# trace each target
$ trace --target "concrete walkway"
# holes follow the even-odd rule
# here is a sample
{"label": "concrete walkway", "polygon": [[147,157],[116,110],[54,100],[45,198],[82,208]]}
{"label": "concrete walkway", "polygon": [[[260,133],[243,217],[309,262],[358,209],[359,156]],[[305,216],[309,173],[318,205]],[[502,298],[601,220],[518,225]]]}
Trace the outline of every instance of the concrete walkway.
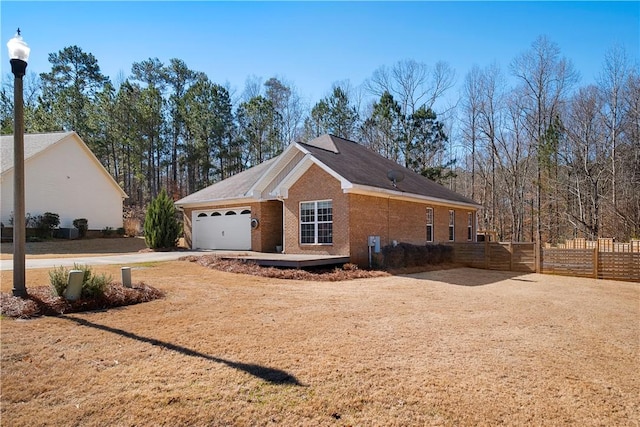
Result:
{"label": "concrete walkway", "polygon": [[[68,267],[72,267],[74,263],[86,265],[100,265],[119,264],[124,266],[139,263],[165,261],[175,260],[185,256],[193,255],[200,256],[210,253],[205,251],[177,251],[173,252],[148,252],[132,253],[103,256],[90,256],[78,257],[37,259],[33,258],[25,258],[25,269],[50,268],[61,266]],[[0,260],[0,270],[5,271],[13,271],[13,260]]]}
{"label": "concrete walkway", "polygon": [[[348,262],[349,258],[340,256],[272,253],[265,253],[249,251],[217,250],[197,250],[193,251],[155,252],[141,252],[101,256],[90,256],[55,258],[25,258],[25,269],[64,267],[72,267],[74,263],[85,265],[120,265],[125,266],[133,264],[149,262],[158,262],[175,260],[185,256],[193,255],[197,256],[214,255],[228,259],[238,259],[255,262],[261,265],[269,265],[295,267],[343,263]],[[0,260],[0,270],[13,271],[13,260]]]}

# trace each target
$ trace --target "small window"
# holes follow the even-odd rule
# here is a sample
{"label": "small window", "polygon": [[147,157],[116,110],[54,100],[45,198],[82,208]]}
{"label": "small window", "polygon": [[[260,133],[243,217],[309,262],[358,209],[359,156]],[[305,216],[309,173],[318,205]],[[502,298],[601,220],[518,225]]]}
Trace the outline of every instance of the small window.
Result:
{"label": "small window", "polygon": [[449,210],[449,241],[454,241],[455,239],[455,211],[453,210]]}
{"label": "small window", "polygon": [[224,214],[227,216],[234,215],[238,214],[234,211],[229,211]]}
{"label": "small window", "polygon": [[247,214],[251,214],[251,211],[247,209],[244,210],[240,213],[243,215]]}
{"label": "small window", "polygon": [[199,219],[201,217],[205,217],[209,216],[205,213],[202,213],[198,214]]}
{"label": "small window", "polygon": [[473,214],[474,213],[470,212],[468,214],[468,235],[467,237],[468,241],[472,241],[473,235]]}
{"label": "small window", "polygon": [[433,242],[433,208],[428,207],[430,208],[426,208],[426,241],[429,242]]}
{"label": "small window", "polygon": [[304,202],[300,203],[300,240],[301,244],[332,244],[333,222],[332,201],[322,201]]}
{"label": "small window", "polygon": [[221,216],[221,213],[219,212],[214,212],[210,215],[213,217],[217,216]]}

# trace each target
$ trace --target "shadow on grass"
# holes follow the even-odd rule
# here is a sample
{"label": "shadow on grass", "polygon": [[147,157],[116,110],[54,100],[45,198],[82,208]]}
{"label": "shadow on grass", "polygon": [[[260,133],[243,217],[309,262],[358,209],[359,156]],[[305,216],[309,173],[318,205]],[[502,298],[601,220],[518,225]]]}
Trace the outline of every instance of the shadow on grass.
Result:
{"label": "shadow on grass", "polygon": [[403,276],[424,280],[435,281],[460,286],[481,286],[493,284],[508,280],[514,280],[524,282],[535,282],[538,280],[526,276],[532,274],[527,272],[504,271],[480,269],[465,267],[452,269],[431,271],[427,272],[408,274]]}
{"label": "shadow on grass", "polygon": [[295,377],[285,371],[255,364],[251,364],[236,362],[212,356],[181,346],[152,338],[142,336],[120,329],[107,326],[91,322],[87,320],[69,316],[61,316],[59,317],[76,323],[80,325],[93,328],[123,336],[132,339],[177,352],[186,356],[196,357],[223,364],[235,369],[242,371],[273,384],[282,385],[289,385],[304,386]]}

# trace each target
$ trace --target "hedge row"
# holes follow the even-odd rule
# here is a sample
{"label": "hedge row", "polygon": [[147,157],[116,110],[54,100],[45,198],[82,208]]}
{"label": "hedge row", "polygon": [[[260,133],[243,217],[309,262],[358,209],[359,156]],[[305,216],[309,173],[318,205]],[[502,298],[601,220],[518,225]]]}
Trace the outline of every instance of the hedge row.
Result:
{"label": "hedge row", "polygon": [[441,264],[441,263],[452,262],[453,258],[453,248],[442,244],[427,244],[423,246],[414,245],[406,243],[399,243],[396,245],[388,245],[382,248],[383,264],[383,268],[399,268],[416,267]]}

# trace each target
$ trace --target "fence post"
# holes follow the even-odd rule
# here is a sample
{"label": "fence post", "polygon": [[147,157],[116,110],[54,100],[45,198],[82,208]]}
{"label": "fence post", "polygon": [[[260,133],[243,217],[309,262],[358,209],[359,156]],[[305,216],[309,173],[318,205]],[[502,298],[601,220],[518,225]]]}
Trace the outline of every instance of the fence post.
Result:
{"label": "fence post", "polygon": [[542,249],[539,238],[538,240],[537,238],[534,247],[535,255],[534,253],[535,262],[534,260],[535,264],[536,273],[542,273],[543,269],[542,267],[543,261]]}
{"label": "fence post", "polygon": [[509,260],[509,271],[513,271],[513,243],[510,241],[509,243],[508,241]]}
{"label": "fence post", "polygon": [[599,260],[599,250],[600,244],[599,239],[596,239],[593,257],[593,261],[594,267],[593,265],[594,279],[598,279],[599,274],[598,276],[599,266],[598,267]]}
{"label": "fence post", "polygon": [[484,250],[484,254],[485,260],[484,259],[485,265],[485,269],[489,270],[490,268],[490,258],[489,243],[487,239],[485,238]]}

